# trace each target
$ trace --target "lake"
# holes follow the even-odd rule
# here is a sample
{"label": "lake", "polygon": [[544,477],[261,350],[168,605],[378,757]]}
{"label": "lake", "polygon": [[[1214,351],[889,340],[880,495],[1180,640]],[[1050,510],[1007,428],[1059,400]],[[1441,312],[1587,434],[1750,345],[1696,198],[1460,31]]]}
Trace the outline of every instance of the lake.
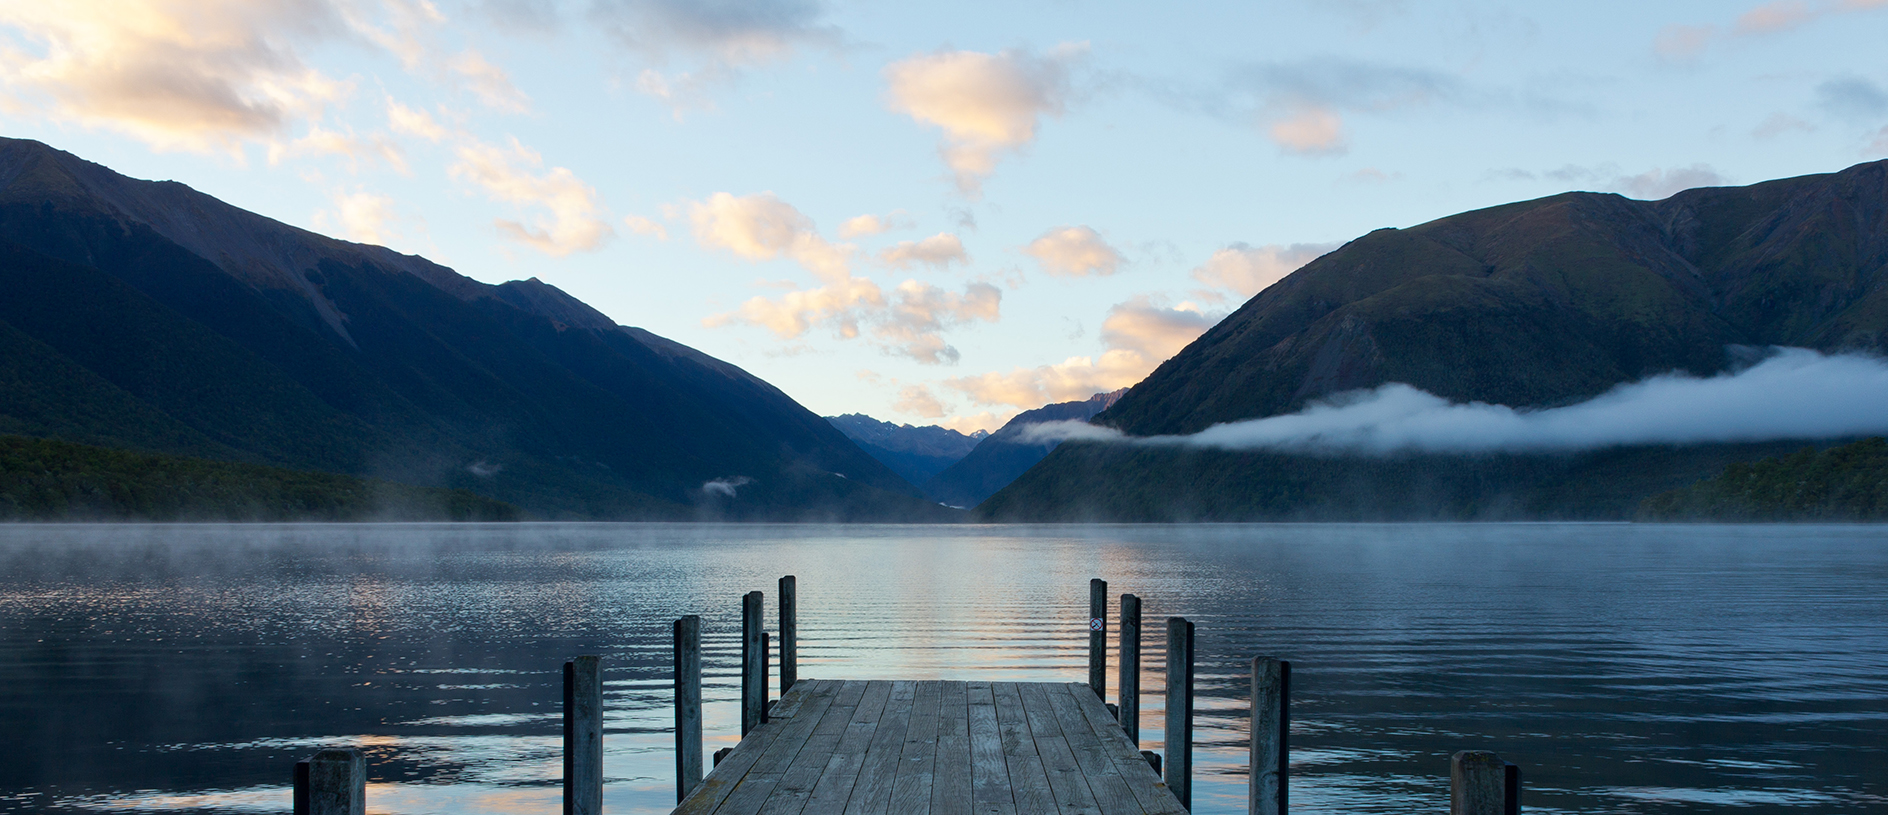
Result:
{"label": "lake", "polygon": [[[1160,750],[1165,617],[1184,616],[1197,624],[1194,812],[1244,813],[1247,659],[1265,653],[1293,663],[1292,808],[1309,813],[1444,812],[1451,752],[1486,748],[1523,767],[1526,812],[1885,812],[1887,808],[1887,529],[1884,525],[1740,526],[1594,524],[1077,526],[387,525],[0,526],[0,811],[288,812],[291,765],[322,746],[359,745],[370,757],[372,813],[559,812],[562,663],[575,654],[602,654],[607,683],[607,810],[665,814],[673,804],[670,624],[684,613],[704,618],[707,750],[737,743],[738,616],[743,592],[765,590],[770,631],[778,576],[798,576],[801,677],[1086,681],[1088,580],[1108,581],[1112,619],[1120,592],[1144,597],[1143,748]],[[1109,699],[1115,695],[1115,637],[1110,633]]]}

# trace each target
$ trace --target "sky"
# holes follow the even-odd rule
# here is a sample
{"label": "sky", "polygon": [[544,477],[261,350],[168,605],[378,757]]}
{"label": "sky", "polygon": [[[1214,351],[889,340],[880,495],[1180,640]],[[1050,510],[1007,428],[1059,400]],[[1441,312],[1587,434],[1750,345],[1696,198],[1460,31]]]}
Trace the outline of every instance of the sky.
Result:
{"label": "sky", "polygon": [[32,0],[0,0],[0,135],[37,139],[137,178],[177,180],[241,207],[323,234],[422,255],[486,283],[535,277],[584,300],[621,324],[640,326],[744,367],[820,414],[863,413],[892,422],[992,430],[1019,411],[1130,385],[1271,282],[1348,239],[1472,209],[1580,189],[1659,199],[1682,189],[1830,172],[1887,155],[1888,9],[1878,0],[1545,3],[1336,0],[1188,4],[1047,2],[878,4],[808,0]]}

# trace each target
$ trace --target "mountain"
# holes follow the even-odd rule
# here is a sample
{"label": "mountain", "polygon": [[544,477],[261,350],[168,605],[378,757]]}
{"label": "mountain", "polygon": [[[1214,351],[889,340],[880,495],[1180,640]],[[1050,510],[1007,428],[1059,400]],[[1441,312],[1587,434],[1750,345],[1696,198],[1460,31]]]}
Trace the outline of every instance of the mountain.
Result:
{"label": "mountain", "polygon": [[900,425],[879,420],[863,414],[846,414],[825,419],[866,452],[910,483],[920,487],[931,478],[967,455],[989,433],[982,431],[969,436],[954,430],[933,425],[918,427],[907,424]]}
{"label": "mountain", "polygon": [[1646,520],[1758,521],[1844,521],[1881,522],[1887,519],[1887,441],[1884,436],[1820,450],[1808,446],[1788,455],[1749,463],[1731,463],[1718,476],[1644,499],[1638,514]]}
{"label": "mountain", "polygon": [[359,476],[427,487],[459,488],[519,506],[532,517],[607,518],[940,519],[944,512],[817,415],[745,371],[640,329],[623,326],[538,279],[487,286],[419,257],[320,236],[237,208],[178,183],[139,181],[33,141],[0,138],[0,432],[151,452]]}
{"label": "mountain", "polygon": [[[1377,230],[1320,258],[1264,290],[1157,369],[1093,422],[1137,435],[1192,434],[1213,424],[1289,413],[1330,394],[1400,381],[1450,400],[1533,408],[1573,403],[1650,375],[1673,371],[1710,375],[1730,365],[1730,346],[1780,345],[1884,355],[1887,339],[1887,164],[1879,160],[1831,174],[1782,179],[1745,187],[1693,189],[1660,201],[1637,201],[1610,194],[1574,192],[1455,215],[1409,228]],[[1101,444],[1064,444],[982,507],[977,514],[999,519],[1120,518],[1126,508],[1205,519],[1288,517],[1293,508],[1270,509],[1256,500],[1265,490],[1304,495],[1322,470],[1349,469],[1396,505],[1418,506],[1411,497],[1477,463],[1469,456],[1413,461],[1414,481],[1385,481],[1398,465],[1375,461],[1314,463],[1262,454],[1110,449]],[[1509,483],[1490,483],[1469,493],[1476,506],[1523,507],[1528,496]],[[1726,453],[1683,453],[1719,470],[1724,456],[1762,455],[1736,445]],[[1653,455],[1623,476],[1676,470]],[[1557,483],[1588,470],[1574,457],[1552,471]],[[1167,508],[1138,497],[1159,491],[1171,494]]]}
{"label": "mountain", "polygon": [[1114,404],[1128,389],[1122,389],[1109,393],[1099,393],[1086,400],[1051,404],[1019,414],[980,443],[964,457],[922,485],[927,496],[943,504],[954,507],[974,507],[1027,471],[1057,446],[1056,442],[1027,442],[1020,437],[1029,425],[1058,421],[1087,421]]}

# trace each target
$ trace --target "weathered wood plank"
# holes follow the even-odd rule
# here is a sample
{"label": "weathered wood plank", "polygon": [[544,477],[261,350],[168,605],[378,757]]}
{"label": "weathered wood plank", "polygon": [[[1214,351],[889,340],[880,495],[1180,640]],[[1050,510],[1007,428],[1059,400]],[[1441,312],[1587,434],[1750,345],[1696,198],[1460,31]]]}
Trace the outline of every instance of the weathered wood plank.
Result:
{"label": "weathered wood plank", "polygon": [[1181,815],[1185,810],[1156,772],[1139,753],[1115,721],[1107,715],[1106,710],[1097,710],[1090,705],[1092,695],[1071,685],[1070,694],[1078,701],[1078,708],[1088,722],[1097,732],[1104,750],[1129,789],[1131,795],[1147,815]]}
{"label": "weathered wood plank", "polygon": [[[711,815],[734,791],[752,767],[772,744],[783,725],[789,722],[789,718],[764,724],[742,740],[724,760],[720,762],[674,811],[674,815]],[[780,704],[796,710],[807,692],[808,685],[800,685],[786,695]]]}
{"label": "weathered wood plank", "polygon": [[830,704],[760,810],[760,815],[797,815],[803,810],[841,740],[847,726],[854,714],[857,697],[862,695],[864,682],[843,683]]}
{"label": "weathered wood plank", "polygon": [[972,804],[975,815],[1017,815],[1004,752],[993,687],[988,682],[972,682],[968,690],[972,796]]}
{"label": "weathered wood plank", "polygon": [[1083,683],[885,682],[800,680],[771,717],[754,729],[675,811],[676,815],[1186,815],[1186,810],[1144,760],[1090,687]]}
{"label": "weathered wood plank", "polygon": [[958,681],[944,682],[939,704],[937,740],[932,779],[930,815],[974,815],[970,735],[969,683]]}
{"label": "weathered wood plank", "polygon": [[890,698],[883,711],[844,811],[845,815],[885,815],[889,810],[890,798],[918,683],[910,681],[894,682]]}
{"label": "weathered wood plank", "polygon": [[714,815],[757,815],[785,778],[793,762],[826,714],[842,683],[836,680],[810,683],[799,709],[801,714],[767,721],[778,726],[773,743],[758,759],[732,794],[714,810]]}
{"label": "weathered wood plank", "polygon": [[1058,811],[1064,815],[1097,815],[1102,812],[1087,782],[1083,777],[1056,718],[1047,694],[1048,684],[1025,684],[1020,687],[1035,743]]}
{"label": "weathered wood plank", "polygon": [[1035,755],[1035,749],[1023,707],[1018,683],[997,683],[992,687],[999,721],[1001,743],[1004,755]]}
{"label": "weathered wood plank", "polygon": [[840,813],[846,809],[885,707],[891,698],[893,682],[885,681],[866,682],[864,692],[812,791],[804,809],[814,815]]}
{"label": "weathered wood plank", "polygon": [[[1049,703],[1061,728],[1064,739],[1080,773],[1104,815],[1145,815],[1144,810],[1134,797],[1108,753],[1100,735],[1086,719],[1071,688],[1051,687],[1046,689]],[[1095,707],[1105,707],[1097,700],[1085,703]],[[1085,689],[1092,697],[1093,689]]]}
{"label": "weathered wood plank", "polygon": [[891,796],[890,811],[893,815],[911,815],[929,811],[937,740],[939,706],[944,682],[924,682],[919,685],[910,718]]}

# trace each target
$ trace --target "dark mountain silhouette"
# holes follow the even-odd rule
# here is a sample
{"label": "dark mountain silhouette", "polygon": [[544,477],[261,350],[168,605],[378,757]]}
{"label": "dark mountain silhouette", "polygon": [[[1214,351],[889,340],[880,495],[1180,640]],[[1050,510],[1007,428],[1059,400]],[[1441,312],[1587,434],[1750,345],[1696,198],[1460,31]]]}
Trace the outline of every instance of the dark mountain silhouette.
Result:
{"label": "dark mountain silhouette", "polygon": [[361,476],[429,487],[465,488],[547,518],[942,518],[944,513],[815,414],[743,370],[637,328],[623,327],[561,291],[534,279],[490,287],[416,256],[324,237],[238,209],[176,182],[140,182],[31,140],[0,140],[0,431],[155,452]]}
{"label": "dark mountain silhouette", "polygon": [[1051,404],[1019,414],[980,443],[964,457],[927,482],[923,490],[932,499],[953,507],[974,507],[1027,471],[1057,447],[1056,442],[1028,442],[1020,437],[1029,425],[1059,421],[1087,421],[1115,403],[1128,389],[1121,389],[1113,392],[1097,394],[1086,400]]}
{"label": "dark mountain silhouette", "polygon": [[863,414],[846,414],[825,419],[872,456],[912,484],[920,487],[931,478],[967,455],[989,433],[981,431],[970,435],[936,425],[916,426],[881,421]]}
{"label": "dark mountain silhouette", "polygon": [[[1884,355],[1887,339],[1887,164],[1879,160],[1836,173],[1771,181],[1746,187],[1693,189],[1660,201],[1637,201],[1610,194],[1575,192],[1455,215],[1410,228],[1377,230],[1313,262],[1261,292],[1158,369],[1093,421],[1137,435],[1187,434],[1224,422],[1288,413],[1329,394],[1400,381],[1452,400],[1537,408],[1580,401],[1623,383],[1674,370],[1708,376],[1730,364],[1729,345],[1780,345]],[[1388,479],[1393,462],[1341,459],[1310,465],[1301,457],[1124,449],[1073,443],[1062,446],[979,510],[1000,518],[1119,518],[1132,513],[1200,518],[1292,517],[1304,508],[1259,500],[1265,494],[1308,495],[1310,486],[1337,478],[1377,486],[1352,514],[1376,505],[1430,506],[1411,500],[1478,459],[1424,456],[1404,484]],[[1528,511],[1508,479],[1475,485],[1465,494],[1467,517]],[[1676,469],[1663,451],[1634,458],[1623,478]],[[1540,464],[1554,490],[1582,475],[1576,457],[1564,466]],[[1692,456],[1719,470],[1724,457],[1705,450]],[[1736,446],[1733,455],[1760,458],[1760,450]],[[1517,472],[1519,464],[1498,464],[1493,474]],[[1139,496],[1169,494],[1167,507]]]}

